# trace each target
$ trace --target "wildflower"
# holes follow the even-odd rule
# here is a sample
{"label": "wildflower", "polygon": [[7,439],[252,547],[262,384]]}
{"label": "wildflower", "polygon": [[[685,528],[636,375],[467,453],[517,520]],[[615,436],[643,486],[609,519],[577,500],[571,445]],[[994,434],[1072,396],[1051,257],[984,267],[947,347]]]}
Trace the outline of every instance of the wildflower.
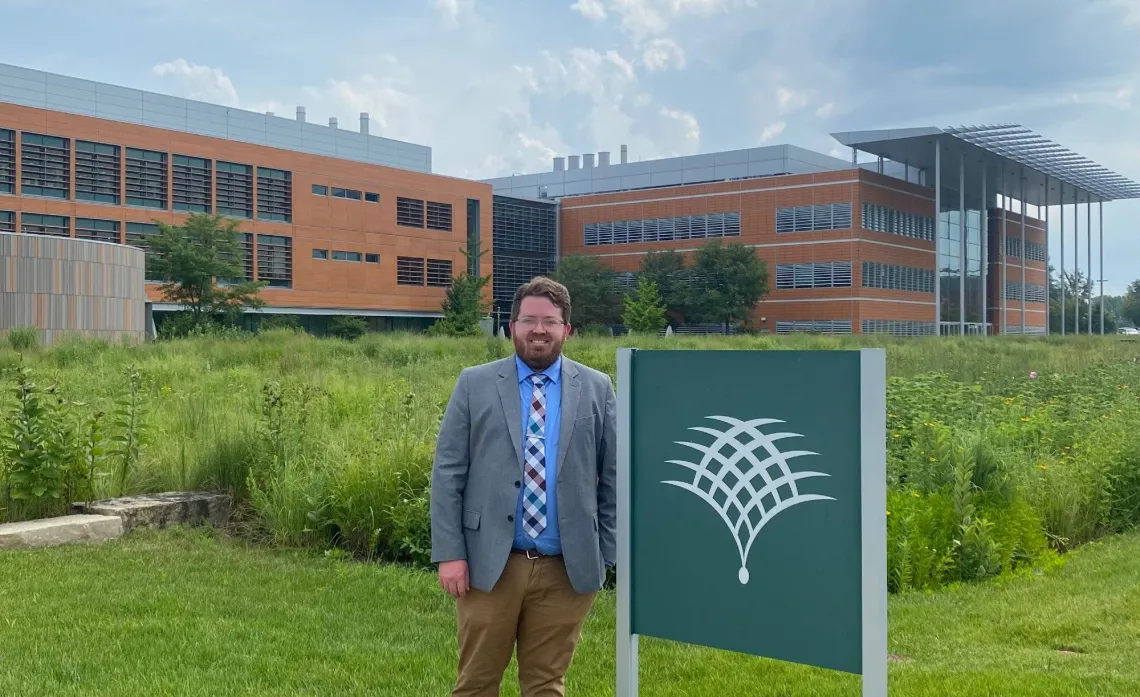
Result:
{"label": "wildflower", "polygon": [[1037,372],[1035,371],[1031,371],[1029,375],[1030,378],[1032,379],[1036,379],[1037,377]]}
{"label": "wildflower", "polygon": [[1043,464],[1039,465],[1037,467],[1043,471],[1047,471],[1048,468],[1047,465]]}
{"label": "wildflower", "polygon": [[1026,417],[1021,417],[1020,420],[1022,422],[1029,422],[1030,420],[1030,418]]}

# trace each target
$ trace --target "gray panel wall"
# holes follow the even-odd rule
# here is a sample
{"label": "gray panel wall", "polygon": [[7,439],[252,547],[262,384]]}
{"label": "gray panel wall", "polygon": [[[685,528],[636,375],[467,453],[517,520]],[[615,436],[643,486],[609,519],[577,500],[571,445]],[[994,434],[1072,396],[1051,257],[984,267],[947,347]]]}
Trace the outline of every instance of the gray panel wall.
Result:
{"label": "gray panel wall", "polygon": [[41,341],[51,344],[68,335],[79,335],[116,341],[125,338],[133,342],[143,341],[145,334],[145,254],[141,249],[117,244],[41,235],[0,233],[0,333],[16,327],[35,327],[40,330]]}
{"label": "gray panel wall", "polygon": [[621,191],[653,187],[714,182],[782,174],[805,174],[851,169],[850,162],[790,145],[778,145],[765,147],[653,160],[596,166],[487,179],[482,181],[491,184],[495,193],[529,198],[554,197]]}
{"label": "gray panel wall", "polygon": [[296,120],[90,81],[0,63],[0,101],[19,105],[142,125],[313,154],[338,157],[349,160],[427,173],[431,172],[432,152],[430,147]]}

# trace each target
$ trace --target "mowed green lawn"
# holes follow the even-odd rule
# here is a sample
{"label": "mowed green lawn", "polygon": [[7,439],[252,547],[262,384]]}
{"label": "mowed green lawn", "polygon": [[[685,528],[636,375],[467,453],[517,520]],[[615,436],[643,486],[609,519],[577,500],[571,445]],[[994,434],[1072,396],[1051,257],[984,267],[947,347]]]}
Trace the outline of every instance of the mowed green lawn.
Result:
{"label": "mowed green lawn", "polygon": [[[211,531],[180,529],[139,533],[103,546],[78,546],[0,553],[0,695],[41,697],[195,695],[218,697],[230,695],[447,695],[454,677],[454,604],[439,591],[432,576],[414,570],[340,561],[302,552],[269,550],[222,538]],[[1088,545],[1071,554],[1065,567],[1041,574],[922,595],[892,598],[890,614],[891,693],[894,697],[1140,695],[1140,536],[1132,535]],[[644,696],[858,696],[858,678],[745,656],[643,639],[641,677]],[[586,697],[614,694],[614,597],[603,593],[591,617],[569,679],[568,694]],[[518,695],[510,672],[502,694]]]}

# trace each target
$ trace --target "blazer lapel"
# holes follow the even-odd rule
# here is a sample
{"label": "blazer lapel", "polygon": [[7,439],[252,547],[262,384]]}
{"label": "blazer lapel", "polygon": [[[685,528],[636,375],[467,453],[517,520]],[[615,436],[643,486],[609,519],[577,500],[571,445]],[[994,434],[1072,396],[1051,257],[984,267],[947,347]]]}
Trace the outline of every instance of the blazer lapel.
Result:
{"label": "blazer lapel", "polygon": [[576,365],[568,359],[563,356],[561,406],[557,468],[557,476],[560,481],[569,444],[574,428],[581,390],[581,386]]}
{"label": "blazer lapel", "polygon": [[517,367],[513,356],[506,360],[500,370],[497,386],[501,404],[514,451],[516,455],[518,469],[522,472],[523,464],[521,415]]}

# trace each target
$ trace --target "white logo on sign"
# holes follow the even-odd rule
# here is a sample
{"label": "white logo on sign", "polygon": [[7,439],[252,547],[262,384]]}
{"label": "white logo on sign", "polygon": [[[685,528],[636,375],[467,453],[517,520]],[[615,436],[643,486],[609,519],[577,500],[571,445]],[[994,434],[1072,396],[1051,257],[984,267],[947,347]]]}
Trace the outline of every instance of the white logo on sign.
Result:
{"label": "white logo on sign", "polygon": [[[699,426],[688,429],[711,435],[716,439],[708,446],[690,442],[676,441],[703,454],[699,464],[675,459],[667,462],[691,469],[694,475],[691,481],[661,481],[694,493],[716,510],[732,534],[738,548],[741,566],[738,577],[741,584],[747,584],[749,579],[747,561],[752,544],[763,527],[778,514],[794,505],[811,501],[836,500],[827,496],[800,493],[796,484],[799,479],[831,476],[820,472],[792,472],[788,465],[790,459],[801,456],[819,454],[811,451],[780,451],[775,444],[777,440],[803,436],[795,433],[763,434],[757,427],[785,422],[775,419],[756,419],[745,421],[725,416],[709,416],[705,418],[730,425],[725,431]],[[767,456],[762,458],[755,452],[763,449]],[[726,455],[721,451],[727,446],[731,453]],[[742,442],[740,436],[744,436],[749,440]]]}

